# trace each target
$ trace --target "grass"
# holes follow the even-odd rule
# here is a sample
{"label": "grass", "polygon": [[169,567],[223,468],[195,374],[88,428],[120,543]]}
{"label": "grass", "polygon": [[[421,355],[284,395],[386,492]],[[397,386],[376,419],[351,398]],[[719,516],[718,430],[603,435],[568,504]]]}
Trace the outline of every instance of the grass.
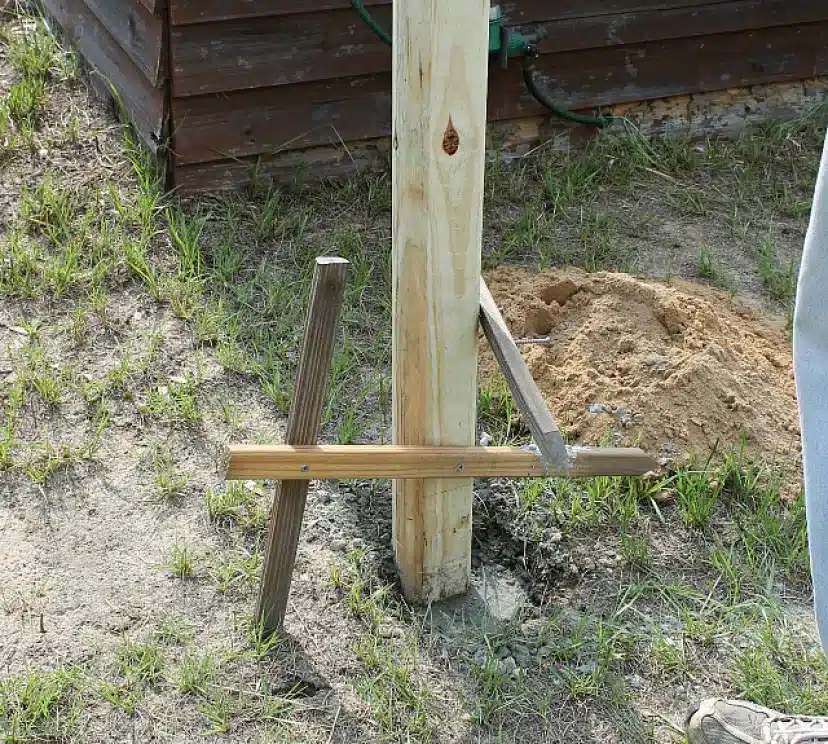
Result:
{"label": "grass", "polygon": [[214,674],[214,660],[209,653],[197,654],[189,651],[180,662],[175,677],[176,684],[178,691],[184,694],[201,694],[205,693]]}
{"label": "grass", "polygon": [[179,471],[170,452],[165,448],[160,446],[155,448],[152,461],[155,485],[161,497],[167,501],[179,499],[184,493],[189,481],[189,474]]}
{"label": "grass", "polygon": [[9,744],[32,741],[64,741],[74,734],[80,709],[80,670],[71,668],[49,672],[32,672],[20,678],[6,678],[0,682],[0,732]]}
{"label": "grass", "polygon": [[175,380],[171,379],[166,384],[156,386],[149,390],[146,397],[146,401],[140,408],[141,413],[172,427],[181,428],[197,426],[201,421],[203,416],[197,396],[198,383],[193,376],[188,374]]}
{"label": "grass", "polygon": [[356,689],[371,708],[374,720],[384,741],[428,741],[434,735],[436,723],[432,713],[432,699],[427,688],[417,676],[418,647],[415,636],[403,634],[399,640],[389,640],[381,631],[381,625],[391,608],[388,603],[389,587],[378,583],[371,568],[368,552],[361,548],[347,553],[345,566],[335,563],[330,566],[329,577],[331,586],[341,592],[352,615],[362,623],[364,630],[355,641],[353,651],[361,667],[361,675]]}
{"label": "grass", "polygon": [[176,543],[171,546],[168,556],[165,562],[165,567],[171,572],[174,577],[182,579],[195,577],[195,557],[193,549],[189,546]]}
{"label": "grass", "polygon": [[261,574],[262,556],[257,546],[251,550],[241,546],[234,551],[220,554],[214,560],[209,570],[210,576],[217,590],[223,594],[233,590],[242,590],[249,589],[256,585]]}
{"label": "grass", "polygon": [[780,303],[791,303],[794,299],[796,283],[796,267],[793,260],[783,267],[778,266],[771,236],[765,235],[760,238],[756,247],[757,259],[757,269],[764,287],[772,299]]}
{"label": "grass", "polygon": [[219,524],[229,524],[238,526],[242,531],[259,529],[264,526],[267,516],[266,506],[263,502],[264,488],[262,483],[236,481],[225,483],[221,488],[207,489],[205,497],[208,513],[211,519]]}

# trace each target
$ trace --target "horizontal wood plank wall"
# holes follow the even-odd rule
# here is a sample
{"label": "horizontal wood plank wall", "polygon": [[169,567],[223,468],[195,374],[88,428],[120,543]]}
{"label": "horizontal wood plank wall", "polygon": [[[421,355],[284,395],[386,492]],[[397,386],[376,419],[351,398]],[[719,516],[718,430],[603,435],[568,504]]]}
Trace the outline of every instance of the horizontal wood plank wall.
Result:
{"label": "horizontal wood plank wall", "polygon": [[[192,189],[209,188],[213,177],[225,187],[238,178],[242,183],[256,163],[264,171],[284,168],[286,153],[312,147],[321,153],[331,146],[389,135],[391,49],[379,40],[350,7],[348,0],[304,0],[267,0],[171,0],[172,115],[176,134],[176,184]],[[507,25],[543,24],[547,30],[537,67],[555,99],[569,108],[579,109],[828,74],[828,51],[821,39],[828,37],[828,4],[805,0],[559,0],[517,0],[503,5]],[[546,110],[526,92],[517,59],[505,70],[492,66],[489,84],[489,118],[496,121],[544,114]],[[390,4],[376,0],[372,12],[381,24],[390,29]],[[315,166],[322,162],[310,154],[309,159]]]}
{"label": "horizontal wood plank wall", "polygon": [[142,3],[135,0],[86,0],[86,4],[116,41],[152,84],[157,84],[164,75],[167,60],[164,51],[165,20],[159,15],[151,13]]}
{"label": "horizontal wood plank wall", "polygon": [[[332,10],[351,9],[350,0],[174,0],[170,9],[172,25],[179,25],[303,13],[315,13]],[[731,1],[727,0],[641,0],[558,0],[553,4],[548,0],[513,0],[500,5],[511,24],[530,23],[563,18],[638,12]],[[392,6],[391,0],[364,0],[365,7]]]}
{"label": "horizontal wood plank wall", "polygon": [[167,105],[163,74],[167,52],[165,46],[165,13],[160,5],[155,4],[155,16],[150,10],[150,0],[42,0],[46,11],[58,23],[66,37],[94,69],[103,84],[95,87],[105,88],[110,84],[114,87],[131,121],[149,148],[155,152],[164,138]]}

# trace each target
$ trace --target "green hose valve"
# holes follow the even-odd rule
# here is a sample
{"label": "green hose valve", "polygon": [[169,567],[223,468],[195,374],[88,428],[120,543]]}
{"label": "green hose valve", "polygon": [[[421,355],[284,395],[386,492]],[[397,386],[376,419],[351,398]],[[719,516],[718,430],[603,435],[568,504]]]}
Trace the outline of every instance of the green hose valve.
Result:
{"label": "green hose valve", "polygon": [[[539,53],[536,43],[546,36],[546,29],[541,26],[531,35],[504,26],[501,6],[495,5],[489,9],[489,31],[488,48],[490,58],[498,57],[502,68],[506,68],[509,58],[521,58],[523,77],[527,88],[533,97],[557,116],[573,122],[599,127],[607,126],[616,117],[596,117],[578,114],[570,111],[555,102],[546,90],[540,86],[534,63]],[[364,5],[364,0],[351,0],[351,5],[361,18],[384,43],[392,45],[392,36],[376,22]]]}

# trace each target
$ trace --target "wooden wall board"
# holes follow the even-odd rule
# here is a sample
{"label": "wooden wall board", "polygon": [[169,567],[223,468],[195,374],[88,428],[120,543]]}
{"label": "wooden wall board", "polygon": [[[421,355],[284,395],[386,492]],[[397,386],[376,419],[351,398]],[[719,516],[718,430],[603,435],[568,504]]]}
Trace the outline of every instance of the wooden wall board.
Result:
{"label": "wooden wall board", "polygon": [[341,145],[329,145],[296,151],[286,151],[269,155],[175,166],[173,170],[173,186],[177,193],[186,195],[212,191],[231,190],[246,186],[259,179],[284,185],[294,185],[331,178],[340,179],[373,172],[388,173],[389,166],[388,139],[350,142],[345,148]]}
{"label": "wooden wall board", "polygon": [[[538,61],[538,71],[556,99],[570,108],[578,109],[763,83],[805,78],[828,73],[828,53],[821,39],[828,35],[828,21],[817,24],[806,24],[692,38],[546,55]],[[390,132],[390,78],[384,74],[364,76],[211,96],[174,99],[172,104],[177,136],[176,157],[180,165],[226,158],[240,158],[287,149],[310,147],[387,136]],[[546,110],[526,91],[518,65],[505,70],[494,67],[489,72],[488,120],[501,120],[545,114]]]}
{"label": "wooden wall board", "polygon": [[83,0],[43,0],[46,10],[60,26],[68,40],[73,43],[91,66],[115,88],[127,114],[146,144],[153,152],[157,151],[165,136],[166,113],[165,94],[162,89],[153,85],[101,23]]}
{"label": "wooden wall board", "polygon": [[[391,51],[351,9],[322,13],[260,18],[253,24],[249,19],[215,24],[201,24],[172,28],[173,96],[178,97],[299,83],[391,71]],[[828,19],[828,8],[809,0],[731,0],[670,10],[595,16],[545,23],[549,37],[540,44],[542,53],[578,50],[752,30]],[[377,21],[390,29],[390,7],[381,7],[376,12]]]}
{"label": "wooden wall board", "polygon": [[[170,11],[172,25],[182,25],[264,17],[274,15],[305,14],[347,9],[353,11],[349,0],[305,0],[299,5],[296,0],[171,0]],[[720,2],[732,2],[732,0],[556,0],[555,4],[547,0],[514,0],[500,4],[508,24],[534,23],[559,19],[667,9]],[[365,7],[392,6],[390,0],[365,0]]]}
{"label": "wooden wall board", "polygon": [[165,34],[165,18],[150,12],[147,7],[137,0],[86,0],[86,4],[116,41],[153,85],[157,85],[166,75],[167,54],[164,46]]}

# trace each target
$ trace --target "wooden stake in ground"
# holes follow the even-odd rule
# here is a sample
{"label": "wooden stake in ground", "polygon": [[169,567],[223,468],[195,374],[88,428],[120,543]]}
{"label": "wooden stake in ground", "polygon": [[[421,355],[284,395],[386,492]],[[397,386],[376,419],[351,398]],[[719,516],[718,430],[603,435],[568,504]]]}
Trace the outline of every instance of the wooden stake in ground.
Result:
{"label": "wooden stake in ground", "polygon": [[[285,439],[288,445],[308,445],[316,443],[326,397],[335,338],[345,290],[348,262],[342,258],[317,257],[302,351]],[[265,632],[273,632],[283,625],[309,483],[305,480],[285,480],[278,483],[271,512],[263,571],[256,613]]]}
{"label": "wooden stake in ground", "polygon": [[[477,371],[477,351],[488,52],[488,0],[410,0],[394,5],[392,152],[393,172],[393,403],[394,443],[402,445],[473,445],[475,438]],[[411,601],[429,601],[465,592],[470,580],[472,480],[419,480],[396,481],[394,488],[393,529],[396,556],[404,595]]]}

